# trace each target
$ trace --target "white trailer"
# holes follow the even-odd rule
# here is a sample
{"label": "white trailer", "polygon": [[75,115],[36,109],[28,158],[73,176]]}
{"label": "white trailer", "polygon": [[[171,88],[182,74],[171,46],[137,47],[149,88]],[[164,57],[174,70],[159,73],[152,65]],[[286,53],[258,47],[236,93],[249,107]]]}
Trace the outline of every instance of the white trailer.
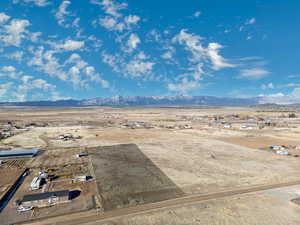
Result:
{"label": "white trailer", "polygon": [[42,178],[38,176],[39,177],[34,177],[32,181],[29,189],[32,190],[36,190],[40,189]]}

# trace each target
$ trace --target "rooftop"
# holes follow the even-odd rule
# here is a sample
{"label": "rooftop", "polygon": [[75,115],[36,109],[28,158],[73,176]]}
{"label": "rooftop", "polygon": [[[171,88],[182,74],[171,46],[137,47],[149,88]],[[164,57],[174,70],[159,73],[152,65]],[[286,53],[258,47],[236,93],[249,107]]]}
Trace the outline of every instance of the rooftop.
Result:
{"label": "rooftop", "polygon": [[29,156],[34,156],[40,151],[37,149],[19,149],[17,150],[0,150],[0,158],[10,157],[14,157]]}
{"label": "rooftop", "polygon": [[64,190],[60,191],[50,192],[34,194],[29,195],[25,195],[22,200],[22,202],[34,201],[38,200],[47,199],[53,197],[69,197],[69,190]]}

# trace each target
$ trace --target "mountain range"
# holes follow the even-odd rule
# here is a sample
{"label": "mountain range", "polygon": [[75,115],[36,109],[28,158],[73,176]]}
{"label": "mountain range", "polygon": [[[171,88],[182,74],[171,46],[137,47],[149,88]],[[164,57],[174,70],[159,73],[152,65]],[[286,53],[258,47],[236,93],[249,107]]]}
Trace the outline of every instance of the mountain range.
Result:
{"label": "mountain range", "polygon": [[202,96],[193,96],[179,95],[177,96],[137,96],[129,97],[117,96],[106,98],[96,98],[81,100],[73,100],[43,101],[12,102],[4,102],[0,103],[0,106],[53,106],[62,107],[64,106],[69,107],[92,106],[247,106],[256,105],[260,103],[260,97],[246,98],[232,98],[224,97]]}
{"label": "mountain range", "polygon": [[118,106],[122,107],[131,106],[251,106],[263,104],[295,104],[300,103],[300,99],[293,98],[287,97],[276,97],[278,98],[270,97],[261,97],[239,98],[222,97],[206,96],[196,96],[179,95],[175,96],[117,96],[106,98],[96,98],[80,100],[75,100],[71,99],[67,100],[47,101],[37,101],[15,102],[1,102],[0,106],[8,106],[47,107],[73,107],[96,106]]}

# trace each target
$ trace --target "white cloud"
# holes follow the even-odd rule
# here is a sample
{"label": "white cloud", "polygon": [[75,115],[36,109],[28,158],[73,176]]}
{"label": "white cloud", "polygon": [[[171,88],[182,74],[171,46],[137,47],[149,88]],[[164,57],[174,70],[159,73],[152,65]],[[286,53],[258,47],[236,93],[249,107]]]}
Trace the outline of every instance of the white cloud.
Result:
{"label": "white cloud", "polygon": [[12,79],[18,79],[22,73],[23,72],[18,72],[14,66],[8,65],[10,66],[3,66],[1,69],[0,73],[0,77],[8,77]]}
{"label": "white cloud", "polygon": [[28,20],[24,20],[14,19],[9,23],[11,24],[4,25],[2,30],[0,30],[0,39],[5,45],[10,46],[16,46],[16,47],[20,46],[22,39],[23,39],[27,36],[25,35],[29,32],[25,29],[30,25],[30,22]]}
{"label": "white cloud", "polygon": [[69,40],[65,41],[65,43],[61,45],[57,45],[57,47],[63,49],[67,51],[72,51],[77,50],[83,47],[84,47],[85,43],[84,41],[76,41],[72,40]]}
{"label": "white cloud", "polygon": [[205,62],[209,59],[211,61],[212,65],[212,69],[217,70],[228,67],[235,67],[235,65],[228,63],[226,59],[224,59],[220,54],[219,56],[219,51],[222,47],[223,46],[217,43],[209,43],[207,48],[204,47],[201,42],[204,38],[200,36],[194,34],[190,34],[184,29],[179,32],[180,33],[173,38],[173,42],[177,42],[184,46],[187,51],[191,52],[192,56],[188,59],[192,62]]}
{"label": "white cloud", "polygon": [[32,42],[38,42],[39,38],[42,34],[41,32],[31,32],[29,37]]}
{"label": "white cloud", "polygon": [[122,58],[118,55],[114,56],[107,53],[103,51],[102,54],[102,62],[110,66],[113,70],[113,71],[118,72],[120,72],[120,68],[122,64],[121,59]]}
{"label": "white cloud", "polygon": [[286,96],[282,93],[280,92],[278,93],[277,93],[269,95],[271,97],[282,97]]}
{"label": "white cloud", "polygon": [[5,66],[3,67],[2,68],[3,73],[4,72],[8,72],[8,73],[16,71],[15,67],[11,66]]}
{"label": "white cloud", "polygon": [[300,87],[296,87],[298,88],[293,88],[295,89],[291,92],[291,96],[298,98],[300,98]]}
{"label": "white cloud", "polygon": [[168,51],[163,54],[160,56],[164,59],[172,59],[173,53],[170,51]]}
{"label": "white cloud", "polygon": [[167,88],[171,91],[185,93],[189,91],[194,90],[200,88],[200,83],[197,81],[193,80],[189,80],[186,78],[184,78],[180,80],[180,82],[175,84],[173,83],[168,84]]}
{"label": "white cloud", "polygon": [[32,2],[36,5],[42,7],[46,6],[52,3],[46,0],[25,0],[25,2]]}
{"label": "white cloud", "polygon": [[153,68],[155,64],[154,62],[148,60],[149,56],[148,58],[144,53],[145,52],[141,52],[135,55],[132,60],[126,61],[121,54],[111,55],[105,52],[102,52],[102,61],[108,65],[113,69],[113,71],[123,74],[124,76],[134,78],[141,77],[144,79],[150,79],[149,75],[153,74],[152,73]]}
{"label": "white cloud", "polygon": [[68,25],[65,25],[66,20],[65,16],[72,14],[68,11],[67,10],[68,6],[72,3],[71,2],[67,0],[66,0],[62,2],[59,7],[57,12],[55,13],[55,17],[59,25],[63,26],[68,27]]}
{"label": "white cloud", "polygon": [[13,84],[12,82],[8,82],[6,83],[1,83],[0,86],[0,98],[4,97],[9,91],[13,85]]}
{"label": "white cloud", "polygon": [[107,17],[100,18],[99,23],[102,26],[108,30],[113,31],[117,31],[121,32],[125,29],[125,25],[124,23],[120,23],[114,18],[110,16],[105,16]]}
{"label": "white cloud", "polygon": [[65,97],[61,96],[59,92],[57,91],[51,91],[51,98],[50,99],[54,101],[61,100],[71,99],[71,97]]}
{"label": "white cloud", "polygon": [[88,88],[88,87],[85,81],[81,78],[80,73],[80,69],[78,67],[74,66],[72,66],[69,70],[68,72],[70,76],[69,79],[74,85],[83,87]]}
{"label": "white cloud", "polygon": [[213,65],[212,68],[215,70],[217,70],[228,67],[235,67],[235,65],[227,63],[225,59],[220,55],[219,54],[219,49],[223,48],[222,47],[220,44],[216,43],[209,43],[207,50],[208,56],[209,56],[211,61]]}
{"label": "white cloud", "polygon": [[144,60],[148,58],[142,50],[141,52],[139,52],[136,56],[137,59]]}
{"label": "white cloud", "polygon": [[130,15],[129,17],[121,18],[109,16],[106,16],[99,19],[99,24],[103,27],[110,31],[113,31],[122,32],[126,30],[132,30],[132,27],[136,25],[138,23],[139,19],[139,17],[134,15]]}
{"label": "white cloud", "polygon": [[11,95],[15,98],[14,100],[18,102],[23,102],[27,101],[27,99],[26,94],[22,93],[21,93],[16,92]]}
{"label": "white cloud", "polygon": [[[12,95],[15,99],[15,101],[25,101],[34,99],[34,96],[42,97],[43,96],[42,92],[44,92],[48,93],[54,91],[55,91],[56,86],[49,83],[46,80],[42,79],[35,79],[31,76],[23,76],[19,79],[23,82],[22,83],[18,85],[15,84],[15,90],[12,94]],[[35,90],[39,90],[35,93],[31,92],[29,92]]]}
{"label": "white cloud", "polygon": [[132,15],[124,16],[119,12],[122,10],[127,9],[127,3],[117,3],[113,1],[109,0],[107,0],[100,1],[95,0],[90,1],[94,4],[97,4],[101,6],[107,15],[102,17],[98,20],[99,21],[95,20],[93,22],[94,25],[98,23],[103,27],[110,31],[113,31],[122,32],[126,30],[132,30],[132,27],[137,25],[140,19],[140,17],[136,15]]}
{"label": "white cloud", "polygon": [[79,26],[80,18],[78,17],[74,19],[71,25],[73,27],[79,28]]}
{"label": "white cloud", "polygon": [[13,3],[16,4],[21,2],[28,3],[34,3],[36,6],[43,7],[51,4],[51,2],[47,0],[13,0]]}
{"label": "white cloud", "polygon": [[298,103],[300,102],[300,87],[297,87],[293,89],[291,93],[287,94],[282,93],[280,92],[272,94],[267,95],[261,94],[260,97],[260,102],[261,104],[268,103],[285,104],[283,105]]}
{"label": "white cloud", "polygon": [[31,81],[32,77],[28,76],[22,79],[24,83],[17,88],[20,90],[27,91],[33,89],[40,89],[46,91],[48,91],[52,89],[55,89],[56,86],[48,83],[46,80],[40,79],[36,79],[32,80]]}
{"label": "white cloud", "polygon": [[6,55],[7,58],[15,60],[19,62],[21,62],[21,61],[23,58],[24,52],[20,51],[16,51],[12,53]]}
{"label": "white cloud", "polygon": [[147,75],[151,73],[154,65],[156,64],[152,62],[147,62],[136,59],[134,59],[129,62],[126,67],[127,71],[127,74],[132,77],[138,77],[143,75]]}
{"label": "white cloud", "polygon": [[239,78],[244,78],[252,80],[258,80],[263,78],[270,74],[270,72],[264,69],[258,68],[255,68],[251,69],[244,69],[240,71]]}
{"label": "white cloud", "polygon": [[133,25],[137,24],[140,19],[140,17],[135,15],[130,15],[126,17],[125,16],[125,20],[126,24],[131,25],[129,24],[133,24]]}
{"label": "white cloud", "polygon": [[252,38],[251,34],[250,36],[249,34],[246,38],[246,40],[251,40]]}
{"label": "white cloud", "polygon": [[58,52],[51,50],[45,51],[43,47],[41,47],[36,50],[31,51],[35,55],[28,63],[29,66],[32,66],[38,70],[43,72],[51,76],[57,77],[63,81],[72,83],[76,87],[81,87],[88,88],[88,79],[83,78],[83,71],[85,67],[89,66],[88,63],[83,60],[80,55],[74,53],[67,59],[66,59],[64,63],[60,63],[58,57],[54,56]]}
{"label": "white cloud", "polygon": [[119,17],[123,15],[118,11],[120,11],[127,8],[127,3],[117,3],[111,0],[104,0],[102,1],[92,0],[91,3],[99,5],[101,5],[106,13],[107,14],[111,15],[115,17]]}
{"label": "white cloud", "polygon": [[29,60],[27,64],[28,66],[32,66],[38,70],[43,72],[51,76],[53,76],[57,77],[62,80],[65,81],[67,80],[67,76],[66,72],[63,71],[63,65],[60,64],[58,58],[53,55],[57,52],[51,50],[47,51],[44,50],[44,47],[40,47],[36,49],[31,49],[32,54],[33,52],[33,57]]}
{"label": "white cloud", "polygon": [[246,25],[254,24],[256,21],[256,17],[255,19],[254,17],[250,19],[245,22],[245,26]]}
{"label": "white cloud", "polygon": [[207,52],[205,48],[202,46],[201,41],[201,40],[205,39],[200,36],[192,34],[189,34],[186,29],[182,29],[179,34],[174,37],[172,41],[175,43],[176,42],[177,42],[185,47],[185,51],[186,50],[192,53],[192,58],[190,58],[190,60],[195,62],[196,61],[204,60],[207,56]]}
{"label": "white cloud", "polygon": [[101,78],[100,74],[95,72],[95,68],[91,66],[87,66],[89,67],[85,67],[84,71],[86,75],[90,78],[91,81],[98,83],[104,88],[109,88],[109,82]]}
{"label": "white cloud", "polygon": [[266,84],[262,84],[261,87],[263,90],[268,89],[274,89],[274,87],[273,83],[270,83]]}
{"label": "white cloud", "polygon": [[300,87],[300,84],[298,83],[289,83],[285,85],[282,85],[282,87]]}
{"label": "white cloud", "polygon": [[130,52],[131,51],[132,51],[137,48],[137,45],[141,42],[139,38],[136,34],[131,34],[129,37],[128,42],[127,40],[127,44]]}
{"label": "white cloud", "polygon": [[192,72],[192,74],[191,74],[193,78],[197,81],[201,80],[203,75],[205,74],[205,71],[203,69],[203,65],[204,67],[203,63],[199,63],[195,65],[191,68],[190,69]]}
{"label": "white cloud", "polygon": [[176,54],[176,49],[172,46],[171,46],[169,42],[165,42],[167,43],[163,43],[163,47],[162,47],[165,51],[160,57],[166,60],[167,60],[166,63],[171,64],[176,64],[176,58],[174,56],[175,52]]}
{"label": "white cloud", "polygon": [[0,13],[0,24],[6,23],[10,18],[10,16],[9,16],[4,13]]}
{"label": "white cloud", "polygon": [[201,12],[200,11],[196,11],[193,15],[193,17],[198,18],[201,14]]}
{"label": "white cloud", "polygon": [[[103,79],[99,73],[97,73],[94,67],[89,65],[88,63],[83,60],[79,54],[74,53],[66,60],[65,64],[73,64],[73,65],[69,70],[70,75],[71,73],[71,81],[75,84],[79,86],[86,86],[86,84],[88,80],[99,84],[104,88],[109,88],[109,82]],[[87,79],[84,78],[86,77],[80,77],[80,74],[85,74]]]}
{"label": "white cloud", "polygon": [[23,76],[19,79],[24,83],[29,83],[27,82],[33,78],[34,77],[26,75],[24,76]]}
{"label": "white cloud", "polygon": [[[222,45],[213,42],[209,43],[207,47],[204,46],[202,42],[203,42],[204,38],[198,35],[189,33],[186,29],[182,29],[172,40],[173,43],[178,43],[183,46],[185,50],[189,53],[188,57],[186,58],[188,62],[184,64],[183,63],[184,67],[181,66],[180,69],[185,69],[187,72],[178,76],[181,77],[181,82],[174,84],[169,85],[168,88],[171,90],[177,90],[182,92],[186,91],[188,87],[195,89],[199,87],[200,84],[199,81],[202,80],[203,75],[208,74],[210,70],[219,70],[225,68],[231,68],[237,66],[228,62],[219,52],[222,47]],[[172,55],[168,54],[163,57],[168,58]],[[180,90],[180,85],[184,86]]]}
{"label": "white cloud", "polygon": [[[0,77],[5,76],[11,79],[13,79],[13,82],[9,82],[2,84],[0,84],[0,99],[4,94],[6,100],[10,99],[14,101],[25,101],[29,99],[27,97],[33,98],[34,92],[29,92],[31,91],[38,90],[37,94],[38,93],[42,92],[41,91],[45,92],[54,91],[56,87],[56,86],[49,83],[45,80],[40,78],[35,78],[32,76],[27,75],[23,75],[23,71],[17,71],[17,69],[13,66],[3,66],[0,70]],[[10,92],[9,94],[8,96],[8,92]]]}
{"label": "white cloud", "polygon": [[293,74],[291,75],[286,76],[289,78],[300,78],[300,74]]}
{"label": "white cloud", "polygon": [[152,29],[148,34],[150,42],[151,41],[155,40],[154,41],[159,43],[162,42],[162,38],[160,32],[155,29]]}
{"label": "white cloud", "polygon": [[[286,95],[280,92],[278,93],[267,95],[260,95],[260,98],[259,103],[262,104],[271,103],[280,104],[284,104],[284,105],[288,104],[299,103],[300,102],[299,95],[294,95],[296,96],[290,95]],[[297,94],[296,92],[295,94]]]}

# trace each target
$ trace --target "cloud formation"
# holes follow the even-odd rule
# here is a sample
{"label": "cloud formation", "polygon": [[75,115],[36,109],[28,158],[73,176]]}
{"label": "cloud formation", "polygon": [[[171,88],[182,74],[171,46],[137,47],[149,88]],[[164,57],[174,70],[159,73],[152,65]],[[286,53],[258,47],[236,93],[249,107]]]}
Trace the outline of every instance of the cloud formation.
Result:
{"label": "cloud formation", "polygon": [[258,68],[254,68],[250,69],[244,69],[240,71],[239,78],[243,78],[251,80],[259,80],[265,77],[270,74],[270,72],[264,69]]}
{"label": "cloud formation", "polygon": [[51,4],[51,2],[47,0],[13,0],[13,2],[14,4],[23,3],[21,2],[26,3],[32,3],[36,5],[36,6],[43,7],[47,6]]}
{"label": "cloud formation", "polygon": [[62,26],[69,27],[67,26],[70,26],[65,24],[66,20],[66,16],[70,15],[72,13],[67,10],[67,9],[71,3],[71,2],[67,0],[63,0],[55,14],[55,17],[59,25]]}
{"label": "cloud formation", "polygon": [[20,47],[22,40],[26,39],[29,32],[27,29],[28,26],[30,26],[30,22],[28,20],[18,19],[13,19],[8,23],[7,23],[10,18],[10,17],[3,13],[1,14],[0,15],[0,40],[4,45],[9,46],[13,46]]}

